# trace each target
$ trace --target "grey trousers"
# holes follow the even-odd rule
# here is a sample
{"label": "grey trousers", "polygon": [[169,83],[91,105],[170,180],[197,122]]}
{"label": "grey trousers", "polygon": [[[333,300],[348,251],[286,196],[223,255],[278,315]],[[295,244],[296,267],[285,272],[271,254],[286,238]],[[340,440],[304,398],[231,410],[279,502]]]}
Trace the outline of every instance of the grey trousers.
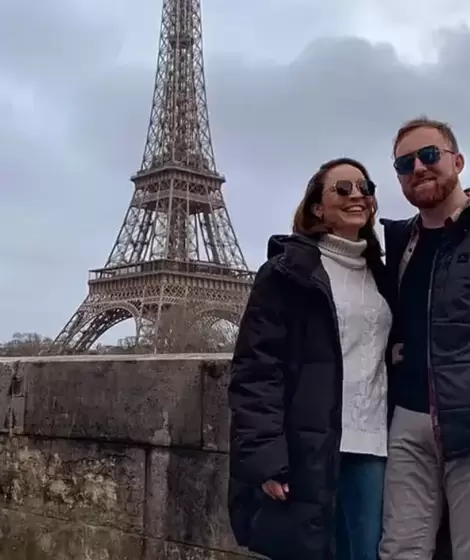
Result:
{"label": "grey trousers", "polygon": [[432,560],[435,547],[436,536],[441,520],[444,496],[448,501],[453,560],[470,560],[470,458],[460,459],[444,464],[440,461],[431,422],[430,415],[397,408],[394,413],[389,438],[389,457],[386,471],[384,497],[383,535],[380,547],[380,560]]}

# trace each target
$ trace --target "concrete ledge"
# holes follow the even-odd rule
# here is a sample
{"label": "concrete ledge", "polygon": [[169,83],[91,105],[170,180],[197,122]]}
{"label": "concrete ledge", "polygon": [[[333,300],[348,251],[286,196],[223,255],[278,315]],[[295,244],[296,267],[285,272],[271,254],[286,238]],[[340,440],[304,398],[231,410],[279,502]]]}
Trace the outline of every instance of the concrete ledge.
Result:
{"label": "concrete ledge", "polygon": [[161,361],[208,362],[225,362],[230,360],[232,355],[228,353],[213,354],[211,353],[201,354],[162,354],[158,355],[150,354],[119,354],[113,355],[109,354],[103,355],[88,355],[84,354],[80,355],[38,356],[14,357],[0,357],[0,363],[8,364],[17,362],[22,363],[45,363],[68,362],[139,362],[144,361],[157,362]]}
{"label": "concrete ledge", "polygon": [[0,360],[0,432],[36,436],[92,439],[98,441],[142,443],[158,446],[177,446],[223,450],[228,450],[228,431],[226,395],[228,360],[225,355],[206,357],[191,354],[187,359],[180,356],[138,356],[134,358],[109,356],[96,361],[87,356],[54,358],[48,361],[43,358],[15,360]]}
{"label": "concrete ledge", "polygon": [[229,420],[226,396],[230,355],[118,356],[66,356],[0,360],[0,560],[79,560],[239,560],[251,556],[237,547],[231,534],[226,507]]}

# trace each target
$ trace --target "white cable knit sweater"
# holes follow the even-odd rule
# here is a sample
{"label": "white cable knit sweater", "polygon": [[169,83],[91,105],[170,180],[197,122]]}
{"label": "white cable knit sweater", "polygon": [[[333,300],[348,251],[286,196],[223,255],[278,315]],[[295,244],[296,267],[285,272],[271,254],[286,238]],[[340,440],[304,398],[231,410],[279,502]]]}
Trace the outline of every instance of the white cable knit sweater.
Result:
{"label": "white cable knit sweater", "polygon": [[385,361],[385,351],[392,319],[388,305],[378,291],[373,277],[362,254],[366,246],[365,239],[355,242],[331,235],[325,235],[319,243],[323,264],[329,277],[338,316],[343,357],[344,371],[341,451],[345,452],[369,454],[379,456],[387,456],[387,385]]}

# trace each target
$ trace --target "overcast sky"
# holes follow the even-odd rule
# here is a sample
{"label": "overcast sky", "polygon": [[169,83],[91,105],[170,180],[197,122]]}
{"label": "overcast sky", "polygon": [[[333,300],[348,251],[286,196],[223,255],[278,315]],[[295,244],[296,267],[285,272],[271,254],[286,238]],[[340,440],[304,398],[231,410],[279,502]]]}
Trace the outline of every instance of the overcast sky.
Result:
{"label": "overcast sky", "polygon": [[[210,118],[218,168],[226,176],[225,197],[243,249],[251,267],[257,267],[264,258],[266,241],[271,233],[288,231],[294,209],[312,172],[326,159],[343,155],[359,158],[369,167],[378,185],[381,214],[393,217],[408,216],[412,212],[402,197],[391,166],[391,141],[401,121],[423,113],[452,122],[464,152],[470,150],[470,4],[465,0],[330,0],[203,0],[204,43]],[[129,178],[140,166],[153,86],[162,0],[1,0],[0,13],[0,340],[8,339],[14,331],[36,331],[54,337],[85,296],[88,269],[102,267],[123,219],[133,189]]]}

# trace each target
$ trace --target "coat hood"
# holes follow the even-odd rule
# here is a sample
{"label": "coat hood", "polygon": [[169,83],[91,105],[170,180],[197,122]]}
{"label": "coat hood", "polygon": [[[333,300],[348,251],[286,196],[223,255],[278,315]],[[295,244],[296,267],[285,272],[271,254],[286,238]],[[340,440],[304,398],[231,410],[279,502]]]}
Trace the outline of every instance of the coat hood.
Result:
{"label": "coat hood", "polygon": [[267,249],[267,257],[279,271],[289,277],[293,280],[305,286],[311,286],[320,276],[325,281],[326,275],[321,264],[321,255],[315,238],[296,234],[290,235],[274,235],[269,239]]}
{"label": "coat hood", "polygon": [[279,255],[284,254],[293,250],[299,250],[311,252],[316,254],[319,253],[316,240],[310,237],[295,234],[287,235],[277,234],[270,237],[267,246],[267,258],[270,259]]}

